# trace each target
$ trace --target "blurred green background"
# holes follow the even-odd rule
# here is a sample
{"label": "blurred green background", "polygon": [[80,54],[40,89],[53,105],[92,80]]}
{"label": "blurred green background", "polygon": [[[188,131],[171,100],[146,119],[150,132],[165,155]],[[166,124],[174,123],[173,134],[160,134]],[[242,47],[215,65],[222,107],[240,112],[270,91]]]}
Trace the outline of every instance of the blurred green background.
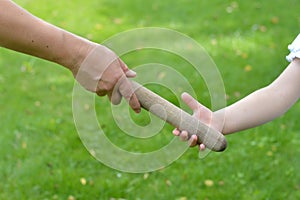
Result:
{"label": "blurred green background", "polygon": [[[72,114],[72,92],[74,80],[70,72],[62,67],[52,63],[2,48],[0,52],[0,157],[0,199],[63,199],[67,200],[94,199],[106,199],[110,200],[121,199],[135,200],[142,199],[210,200],[225,199],[300,199],[300,176],[298,172],[300,164],[300,128],[299,119],[300,107],[298,103],[283,116],[263,126],[227,136],[228,148],[224,153],[210,153],[204,158],[199,158],[197,148],[190,149],[170,166],[154,172],[135,174],[120,172],[101,164],[90,155],[81,142],[75,127]],[[220,70],[225,86],[228,104],[235,102],[253,91],[270,83],[288,64],[284,57],[288,54],[287,46],[299,32],[300,28],[299,2],[295,0],[261,1],[227,1],[221,0],[203,1],[179,1],[99,0],[48,1],[44,0],[16,0],[17,3],[35,15],[59,27],[99,43],[113,35],[133,28],[152,27],[165,27],[181,32],[194,39],[205,48]],[[132,150],[147,152],[167,143],[173,138],[171,126],[166,126],[161,132],[159,138],[151,142],[141,142],[141,146],[125,137],[116,127],[110,114],[110,105],[106,97],[97,99],[99,114],[105,122],[105,130],[111,133],[113,141]],[[145,61],[156,61],[163,60],[178,67],[178,59],[160,52],[146,51],[140,55],[129,56],[123,58],[129,67]],[[201,80],[189,75],[190,70],[183,70],[196,92],[198,100],[210,107],[210,97]],[[149,119],[146,113],[142,113],[141,117],[133,115],[137,122],[142,124]],[[180,102],[171,94],[166,94],[166,98],[176,103]]]}

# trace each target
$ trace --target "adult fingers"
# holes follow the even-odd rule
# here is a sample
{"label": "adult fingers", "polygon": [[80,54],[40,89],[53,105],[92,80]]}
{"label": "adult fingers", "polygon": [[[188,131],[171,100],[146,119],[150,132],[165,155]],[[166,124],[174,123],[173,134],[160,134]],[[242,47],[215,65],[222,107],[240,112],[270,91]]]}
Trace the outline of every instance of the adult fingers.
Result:
{"label": "adult fingers", "polygon": [[128,70],[125,74],[127,78],[132,78],[136,77],[136,72],[132,70]]}
{"label": "adult fingers", "polygon": [[109,98],[112,103],[112,104],[116,105],[120,104],[121,100],[122,100],[122,96],[119,91],[120,90],[115,90],[111,93],[108,93]]}
{"label": "adult fingers", "polygon": [[119,58],[117,60],[120,66],[124,73],[127,73],[125,72],[129,71],[129,69],[127,65]]}
{"label": "adult fingers", "polygon": [[112,88],[111,84],[109,84],[102,80],[99,80],[99,81],[96,88],[96,94],[99,96],[104,96],[111,92]]}
{"label": "adult fingers", "polygon": [[105,96],[107,93],[107,91],[105,90],[97,90],[96,93],[98,96]]}
{"label": "adult fingers", "polygon": [[127,78],[132,78],[136,77],[136,72],[128,68],[128,66],[120,59],[118,59],[119,64],[121,67],[121,68],[125,74]]}
{"label": "adult fingers", "polygon": [[[136,73],[128,68],[126,64],[120,59],[118,58],[119,65],[126,76],[125,78],[124,76],[120,78],[120,85],[117,87],[120,95],[124,97],[128,102],[131,108],[137,113],[138,113],[141,111],[141,107],[137,97],[134,93],[130,82],[126,77],[127,77],[131,78],[136,76]],[[115,97],[114,93],[112,99],[114,99]],[[116,97],[116,100],[120,100],[118,99],[120,98]]]}
{"label": "adult fingers", "polygon": [[136,95],[134,94],[133,94],[130,99],[129,104],[132,109],[137,113],[140,113],[141,111],[141,106],[139,101]]}
{"label": "adult fingers", "polygon": [[130,107],[137,113],[139,113],[141,111],[141,107],[137,97],[134,93],[133,90],[132,86],[129,80],[124,76],[120,79],[120,84],[118,89],[120,93],[128,102]]}

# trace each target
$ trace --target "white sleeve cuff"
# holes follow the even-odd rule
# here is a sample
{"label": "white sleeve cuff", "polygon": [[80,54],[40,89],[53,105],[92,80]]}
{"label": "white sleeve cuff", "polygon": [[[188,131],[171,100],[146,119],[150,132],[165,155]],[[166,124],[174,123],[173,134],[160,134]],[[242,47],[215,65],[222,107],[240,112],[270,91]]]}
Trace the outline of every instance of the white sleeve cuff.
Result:
{"label": "white sleeve cuff", "polygon": [[293,40],[292,44],[288,45],[288,49],[290,50],[290,53],[287,57],[286,55],[286,59],[290,62],[296,57],[300,58],[300,34],[298,34],[298,35],[294,41]]}

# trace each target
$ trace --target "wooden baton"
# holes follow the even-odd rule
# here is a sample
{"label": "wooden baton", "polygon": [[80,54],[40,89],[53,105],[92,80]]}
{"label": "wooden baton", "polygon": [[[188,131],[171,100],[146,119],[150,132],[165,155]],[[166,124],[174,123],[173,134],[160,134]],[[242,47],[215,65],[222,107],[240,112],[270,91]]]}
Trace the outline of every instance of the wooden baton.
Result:
{"label": "wooden baton", "polygon": [[198,136],[198,142],[205,144],[206,147],[214,151],[223,151],[226,149],[227,143],[224,135],[203,123],[183,110],[146,88],[136,82],[132,81],[133,86],[136,95],[142,107],[156,116],[172,125],[180,130],[184,130],[188,132],[190,138],[194,134]]}

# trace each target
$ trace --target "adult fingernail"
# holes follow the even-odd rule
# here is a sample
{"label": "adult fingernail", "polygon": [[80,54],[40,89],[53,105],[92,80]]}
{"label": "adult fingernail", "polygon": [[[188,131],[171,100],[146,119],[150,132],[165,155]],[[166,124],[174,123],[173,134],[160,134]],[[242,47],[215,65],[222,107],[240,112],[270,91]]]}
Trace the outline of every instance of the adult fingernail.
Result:
{"label": "adult fingernail", "polygon": [[127,77],[135,77],[136,76],[136,72],[132,70],[129,70],[125,73]]}

